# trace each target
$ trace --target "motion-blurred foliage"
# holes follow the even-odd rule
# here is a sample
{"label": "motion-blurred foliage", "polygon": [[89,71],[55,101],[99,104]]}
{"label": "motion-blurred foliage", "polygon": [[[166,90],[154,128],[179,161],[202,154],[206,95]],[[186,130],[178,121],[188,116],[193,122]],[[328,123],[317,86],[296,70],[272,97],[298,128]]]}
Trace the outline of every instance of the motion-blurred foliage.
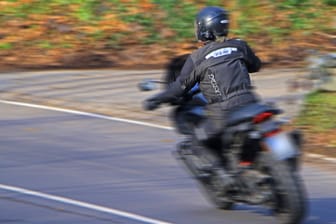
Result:
{"label": "motion-blurred foliage", "polygon": [[317,132],[323,132],[329,130],[336,130],[336,93],[317,91],[309,94],[305,101],[305,107],[299,116],[297,124],[304,126],[308,126],[312,128],[310,129]]}
{"label": "motion-blurred foliage", "polygon": [[[256,50],[265,62],[271,64],[280,60],[287,60],[302,61],[303,54],[299,49],[306,48],[316,48],[324,50],[335,49],[334,44],[336,20],[336,0],[233,0],[229,1],[217,0],[184,0],[76,0],[0,0],[0,54],[8,53],[12,50],[24,50],[37,58],[41,55],[59,60],[62,54],[87,50],[123,50],[132,46],[149,45],[167,49],[164,51],[167,55],[176,53],[177,49],[190,51],[195,40],[193,26],[193,20],[198,10],[207,5],[217,5],[226,7],[231,13],[231,36],[236,36],[247,39]],[[15,59],[11,57],[12,62],[15,63]],[[321,41],[326,43],[321,46]]]}
{"label": "motion-blurred foliage", "polygon": [[336,140],[335,136],[336,126],[336,92],[329,92],[317,91],[311,93],[307,96],[305,100],[303,109],[298,117],[296,118],[295,125],[301,127],[305,134],[305,141],[308,148],[313,149],[316,153],[320,153],[335,156],[336,154]]}

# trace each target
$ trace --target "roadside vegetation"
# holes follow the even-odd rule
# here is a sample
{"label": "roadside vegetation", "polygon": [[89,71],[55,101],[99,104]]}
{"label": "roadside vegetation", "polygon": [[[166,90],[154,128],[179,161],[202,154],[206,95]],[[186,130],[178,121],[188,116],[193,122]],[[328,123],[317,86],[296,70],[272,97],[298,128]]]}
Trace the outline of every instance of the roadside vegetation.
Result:
{"label": "roadside vegetation", "polygon": [[196,13],[200,8],[209,5],[221,5],[227,8],[231,13],[231,36],[246,39],[261,57],[265,64],[273,66],[301,66],[309,48],[324,51],[335,50],[336,0],[264,0],[260,1],[248,0],[225,1],[219,0],[206,0],[202,1],[190,0],[183,1],[177,0],[76,0],[1,0],[0,5],[0,55],[2,59],[0,65],[28,67],[38,68],[42,66],[59,67],[104,66],[117,66],[137,64],[162,65],[172,56],[192,51],[196,46],[193,28],[193,20]]}
{"label": "roadside vegetation", "polygon": [[296,118],[295,125],[300,127],[304,132],[306,136],[306,144],[310,149],[312,151],[319,153],[323,152],[325,154],[336,156],[336,92],[331,92],[317,91],[309,94],[308,95],[305,100],[303,109],[299,116]]}
{"label": "roadside vegetation", "polygon": [[[317,91],[309,94],[308,95],[305,100],[305,107],[299,117],[298,124],[304,127],[311,127],[311,131],[316,132],[326,132],[329,130],[333,130],[336,132],[336,92],[327,92]],[[336,147],[336,137],[335,140],[334,138]],[[336,134],[333,135],[336,136]]]}

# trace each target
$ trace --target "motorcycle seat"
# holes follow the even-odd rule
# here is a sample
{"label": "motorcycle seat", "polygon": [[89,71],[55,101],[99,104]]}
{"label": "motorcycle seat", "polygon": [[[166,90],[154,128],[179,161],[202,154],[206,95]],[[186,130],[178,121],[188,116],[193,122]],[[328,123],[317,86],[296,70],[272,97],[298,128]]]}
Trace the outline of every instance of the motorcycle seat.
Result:
{"label": "motorcycle seat", "polygon": [[231,112],[230,112],[228,116],[226,125],[228,126],[232,126],[236,125],[240,123],[251,121],[257,115],[265,112],[269,112],[275,114],[279,114],[283,112],[279,109],[274,107],[268,104],[260,103],[251,103],[253,104],[248,104],[237,108],[233,108]]}

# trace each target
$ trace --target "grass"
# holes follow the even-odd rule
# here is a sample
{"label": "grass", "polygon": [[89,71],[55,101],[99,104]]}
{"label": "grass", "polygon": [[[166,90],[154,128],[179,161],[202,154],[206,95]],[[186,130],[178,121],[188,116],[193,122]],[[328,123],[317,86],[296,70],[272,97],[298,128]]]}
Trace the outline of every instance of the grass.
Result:
{"label": "grass", "polygon": [[0,43],[0,50],[9,50],[13,48],[11,47],[13,47],[11,43]]}
{"label": "grass", "polygon": [[301,113],[297,119],[296,123],[300,126],[308,127],[312,132],[324,132],[332,130],[336,130],[336,92],[323,92],[317,91],[308,95],[305,100],[304,110]]}
{"label": "grass", "polygon": [[157,0],[152,1],[159,6],[160,10],[166,11],[167,20],[165,20],[165,25],[171,28],[176,34],[173,38],[177,41],[185,40],[186,39],[190,39],[190,37],[194,37],[193,30],[193,24],[194,18],[198,10],[195,4],[188,2],[177,0],[165,1]]}
{"label": "grass", "polygon": [[[78,25],[89,26],[96,26],[98,21],[104,20],[104,16],[108,15],[115,14],[124,25],[129,26],[130,32],[135,23],[149,34],[139,39],[139,43],[152,43],[161,42],[165,37],[160,37],[158,28],[171,30],[177,34],[170,37],[171,41],[184,41],[194,39],[193,20],[198,10],[206,5],[223,5],[223,1],[217,0],[194,1],[167,0],[134,0],[130,1],[120,0],[89,0],[85,1],[81,0],[35,0],[29,1],[17,0],[2,1],[2,6],[0,9],[0,21],[7,20],[14,17],[25,19],[29,18],[33,15],[45,15],[47,21],[49,15],[62,15],[66,17],[73,17],[69,20],[78,20]],[[224,5],[232,14],[232,20],[237,22],[231,26],[231,31],[234,36],[239,36],[243,38],[253,35],[259,35],[279,39],[286,37],[293,32],[300,31],[304,31],[308,34],[316,29],[327,30],[330,25],[330,20],[328,24],[328,16],[321,16],[329,13],[332,17],[332,6],[336,6],[336,0],[286,0],[282,1],[272,0],[267,0],[262,2],[258,2],[254,0],[238,0]],[[281,15],[283,21],[279,21],[273,15]],[[270,24],[271,20],[276,20],[276,24]],[[285,22],[285,26],[280,24]]]}
{"label": "grass", "polygon": [[304,108],[300,115],[296,119],[294,125],[300,128],[304,131],[305,141],[308,149],[320,154],[335,155],[336,143],[335,133],[336,131],[336,92],[322,92],[318,91],[310,94],[306,97],[305,102]]}
{"label": "grass", "polygon": [[42,49],[50,49],[54,48],[53,44],[49,41],[47,40],[42,40],[38,42],[37,45]]}

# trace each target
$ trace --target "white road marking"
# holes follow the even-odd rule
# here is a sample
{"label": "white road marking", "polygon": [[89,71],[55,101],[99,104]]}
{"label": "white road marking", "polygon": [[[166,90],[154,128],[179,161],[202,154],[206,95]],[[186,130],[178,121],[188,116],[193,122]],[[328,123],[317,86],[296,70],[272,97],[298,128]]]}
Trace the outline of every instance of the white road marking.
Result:
{"label": "white road marking", "polygon": [[5,190],[12,192],[23,194],[50,200],[72,205],[93,210],[123,217],[150,224],[172,224],[167,222],[166,222],[146,217],[126,212],[106,207],[93,204],[80,201],[67,198],[39,192],[26,189],[7,185],[0,184],[0,189]]}
{"label": "white road marking", "polygon": [[40,105],[14,101],[0,100],[0,103],[13,105],[22,106],[41,109],[61,112],[73,114],[86,116],[96,118],[115,121],[123,122],[133,124],[150,127],[168,130],[174,130],[174,128],[166,126],[159,125],[146,122],[144,122],[133,120],[114,117],[99,114],[80,111],[78,110],[73,110],[56,107]]}
{"label": "white road marking", "polygon": [[306,157],[307,155],[307,157],[321,159],[329,162],[336,163],[336,158],[325,157],[325,156],[318,154],[311,153],[307,153]]}

